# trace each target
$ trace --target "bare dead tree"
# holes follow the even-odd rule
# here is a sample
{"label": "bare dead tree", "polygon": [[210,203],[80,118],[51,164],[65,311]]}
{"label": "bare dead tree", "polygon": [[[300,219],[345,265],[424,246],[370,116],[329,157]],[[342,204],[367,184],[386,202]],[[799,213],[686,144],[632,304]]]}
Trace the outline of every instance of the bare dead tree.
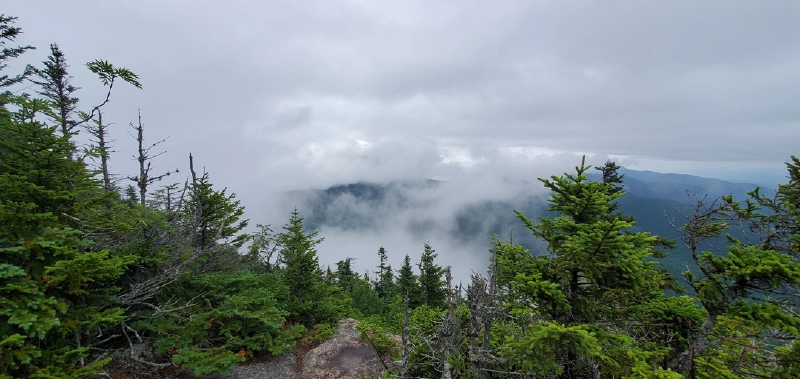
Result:
{"label": "bare dead tree", "polygon": [[79,112],[81,119],[79,125],[93,119],[95,114],[100,112],[102,107],[109,103],[112,90],[117,79],[121,79],[139,89],[143,88],[137,75],[124,67],[115,67],[109,62],[102,60],[96,60],[86,64],[87,68],[92,72],[97,74],[103,85],[108,86],[108,89],[104,101],[92,108],[91,113]]}
{"label": "bare dead tree", "polygon": [[258,231],[252,234],[252,243],[248,255],[252,259],[256,260],[267,272],[272,272],[280,261],[280,245],[275,233],[270,227],[270,225],[257,224]]}
{"label": "bare dead tree", "polygon": [[440,322],[435,329],[434,335],[426,336],[419,335],[415,336],[416,339],[426,345],[431,354],[422,353],[422,356],[435,364],[435,369],[441,372],[441,379],[453,379],[453,368],[449,359],[456,357],[459,353],[460,347],[464,339],[464,334],[461,328],[460,312],[455,312],[458,306],[454,300],[454,295],[451,283],[452,278],[449,266],[445,271],[446,279],[447,309]]}
{"label": "bare dead tree", "polygon": [[111,191],[114,189],[109,168],[110,153],[114,152],[111,143],[115,141],[109,138],[108,130],[109,124],[104,124],[103,119],[103,112],[98,109],[96,119],[93,119],[93,125],[87,126],[85,127],[88,133],[95,138],[92,142],[96,143],[97,149],[97,153],[100,159],[100,165],[103,181],[105,191]]}
{"label": "bare dead tree", "polygon": [[138,155],[134,157],[139,163],[139,174],[136,176],[128,176],[127,179],[135,182],[139,190],[139,197],[141,205],[145,205],[147,191],[150,184],[159,181],[168,176],[179,171],[177,168],[173,171],[168,171],[160,175],[155,176],[151,176],[151,164],[152,159],[165,153],[163,151],[155,154],[151,154],[151,149],[166,141],[166,138],[156,142],[147,147],[144,146],[143,125],[140,110],[138,113],[138,123],[135,127],[132,122],[128,126],[136,131],[136,139],[138,143]]}
{"label": "bare dead tree", "polygon": [[404,296],[404,309],[401,345],[401,349],[400,379],[407,379],[408,368],[409,330],[409,297],[407,292]]}
{"label": "bare dead tree", "polygon": [[129,83],[137,88],[141,89],[141,85],[138,80],[138,76],[126,68],[116,67],[105,61],[96,60],[86,64],[88,69],[98,75],[103,84],[108,87],[104,101],[93,107],[89,113],[83,112],[79,112],[79,121],[75,122],[73,128],[78,125],[84,125],[93,121],[94,125],[85,126],[88,132],[97,139],[98,148],[101,161],[101,168],[106,191],[111,191],[113,188],[111,181],[108,165],[111,149],[110,143],[114,141],[108,139],[108,127],[111,124],[104,124],[102,120],[102,108],[109,103],[112,91],[115,81],[119,78]]}
{"label": "bare dead tree", "polygon": [[[689,250],[694,261],[700,262],[700,247],[703,242],[718,237],[728,226],[729,209],[717,199],[708,202],[707,196],[701,198],[695,195],[693,214],[680,214],[688,221],[684,226],[678,227],[673,220],[670,224],[682,233],[682,240]],[[726,311],[731,301],[742,290],[736,285],[731,286],[725,286],[718,301],[711,303],[703,301],[703,305],[708,312],[708,316],[696,331],[696,335],[693,339],[690,331],[688,347],[680,356],[675,367],[676,372],[694,372],[694,357],[701,353],[708,347],[709,339],[720,315]],[[705,265],[698,265],[701,272],[707,279],[714,276]],[[696,292],[700,290],[691,276],[687,278],[687,282]]]}
{"label": "bare dead tree", "polygon": [[495,290],[496,284],[497,266],[496,262],[497,258],[497,242],[495,241],[493,245],[490,275],[488,292],[488,300],[486,306],[488,311],[484,319],[485,326],[484,329],[484,336],[483,345],[484,351],[489,352],[490,340],[492,325],[494,318],[495,308],[494,310]]}
{"label": "bare dead tree", "polygon": [[[148,311],[148,317],[185,312],[194,305],[195,300],[204,294],[199,294],[188,301],[169,298],[165,300],[158,298],[168,293],[172,285],[193,268],[200,257],[211,253],[222,246],[200,247],[195,243],[200,223],[200,205],[192,209],[189,215],[184,207],[188,197],[195,196],[190,189],[192,185],[187,181],[172,210],[185,216],[172,219],[167,226],[161,226],[162,230],[155,231],[148,236],[152,256],[157,253],[162,254],[169,254],[161,265],[154,270],[145,270],[133,274],[108,306],[113,307],[120,307],[125,310],[126,318],[118,325],[120,329],[113,327],[99,331],[99,340],[90,347],[99,354],[108,354],[120,348],[120,342],[124,341],[130,351],[130,360],[155,368],[162,368],[164,364],[151,362],[149,358],[134,350],[133,345],[142,341],[131,322],[141,316],[142,311]],[[193,159],[190,154],[190,169],[192,176],[192,184],[196,184],[197,178],[193,165]],[[216,231],[218,236],[222,230]]]}
{"label": "bare dead tree", "polygon": [[450,267],[448,267],[445,272],[446,279],[447,309],[445,320],[440,326],[438,332],[442,338],[441,353],[443,362],[442,379],[452,379],[452,370],[449,358],[457,352],[460,344],[459,338],[460,330],[459,326],[454,319],[452,288],[451,286],[452,278]]}

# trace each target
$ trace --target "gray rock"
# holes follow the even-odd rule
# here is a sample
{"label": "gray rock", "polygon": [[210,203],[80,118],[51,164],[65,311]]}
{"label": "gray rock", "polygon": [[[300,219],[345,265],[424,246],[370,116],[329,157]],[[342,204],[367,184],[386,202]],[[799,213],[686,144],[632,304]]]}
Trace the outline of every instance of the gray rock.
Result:
{"label": "gray rock", "polygon": [[[296,362],[294,355],[288,354],[280,361],[267,363],[239,366],[233,369],[228,377],[235,379],[347,379],[380,378],[384,367],[376,353],[371,349],[367,342],[361,340],[355,328],[359,321],[348,318],[339,321],[337,331],[331,338],[308,352],[301,362]],[[396,369],[390,361],[385,363],[391,368]]]}
{"label": "gray rock", "polygon": [[301,371],[303,378],[314,379],[361,379],[365,377],[380,377],[384,367],[376,353],[372,350],[368,344],[359,338],[359,332],[354,329],[359,321],[352,319],[344,319],[339,321],[338,330],[329,340],[311,350],[304,358]]}

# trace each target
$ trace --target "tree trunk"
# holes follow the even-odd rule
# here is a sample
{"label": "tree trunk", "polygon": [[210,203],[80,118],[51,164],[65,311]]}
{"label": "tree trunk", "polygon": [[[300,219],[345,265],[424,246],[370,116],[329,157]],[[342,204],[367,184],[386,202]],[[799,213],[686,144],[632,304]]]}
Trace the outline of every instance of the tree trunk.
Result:
{"label": "tree trunk", "polygon": [[696,340],[691,341],[691,329],[689,330],[690,338],[690,342],[687,350],[683,352],[679,358],[678,362],[674,368],[674,371],[683,373],[693,368],[693,361],[695,356],[699,353],[703,352],[707,347],[708,343],[708,339],[717,322],[718,315],[709,315],[698,330]]}

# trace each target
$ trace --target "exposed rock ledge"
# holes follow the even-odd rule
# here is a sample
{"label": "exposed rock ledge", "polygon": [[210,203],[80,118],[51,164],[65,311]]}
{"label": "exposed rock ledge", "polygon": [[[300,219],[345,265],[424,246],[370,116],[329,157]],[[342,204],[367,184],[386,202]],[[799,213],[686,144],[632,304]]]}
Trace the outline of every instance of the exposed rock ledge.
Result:
{"label": "exposed rock ledge", "polygon": [[292,354],[286,354],[280,361],[239,366],[234,368],[227,377],[235,379],[354,379],[361,379],[367,377],[379,377],[384,368],[376,353],[369,347],[368,343],[361,340],[358,333],[354,328],[358,321],[348,318],[339,321],[337,332],[328,340],[308,352],[299,363]]}

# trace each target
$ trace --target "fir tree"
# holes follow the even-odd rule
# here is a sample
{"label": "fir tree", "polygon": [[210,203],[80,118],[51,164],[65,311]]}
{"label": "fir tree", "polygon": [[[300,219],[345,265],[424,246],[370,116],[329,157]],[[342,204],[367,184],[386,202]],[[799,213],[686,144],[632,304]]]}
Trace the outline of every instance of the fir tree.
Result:
{"label": "fir tree", "polygon": [[[656,238],[646,233],[637,233],[630,230],[633,224],[628,218],[611,214],[614,203],[624,192],[614,190],[613,182],[589,182],[585,174],[589,168],[583,161],[576,174],[539,180],[552,191],[548,211],[553,212],[553,217],[540,217],[538,225],[517,211],[519,217],[527,228],[547,243],[548,255],[523,260],[524,265],[511,269],[517,272],[509,285],[517,295],[511,303],[515,312],[535,314],[539,320],[527,326],[529,331],[504,347],[511,360],[523,365],[532,364],[569,378],[590,375],[628,375],[632,366],[644,364],[650,355],[627,334],[626,322],[642,320],[641,309],[662,296],[667,279],[663,273],[653,268],[654,263],[649,261]],[[541,343],[547,343],[546,353],[532,360],[530,356],[521,360],[515,351],[528,351]],[[514,250],[513,245],[500,245],[498,255]],[[633,360],[623,370],[616,360]],[[517,261],[520,254],[512,254],[513,258],[504,262]]]}
{"label": "fir tree", "polygon": [[401,296],[408,296],[409,300],[409,307],[415,308],[423,304],[422,292],[419,286],[417,276],[414,274],[412,266],[410,262],[410,258],[407,254],[398,273],[397,283],[397,293]]}
{"label": "fir tree", "polygon": [[[624,188],[622,184],[624,176],[619,174],[618,171],[621,168],[615,162],[608,160],[603,166],[593,167],[597,170],[601,171],[602,175],[602,182],[605,184],[609,184],[613,187],[608,191],[612,195],[622,192]],[[620,206],[617,202],[614,202],[610,205],[609,213],[614,214]]]}
{"label": "fir tree", "polygon": [[442,277],[446,270],[434,262],[437,255],[430,245],[426,243],[424,245],[424,251],[420,259],[418,266],[420,271],[419,280],[423,303],[432,307],[442,307],[445,305],[446,293]]}
{"label": "fir tree", "polygon": [[375,272],[377,279],[374,284],[374,288],[378,293],[380,297],[387,300],[391,300],[394,295],[395,290],[394,275],[391,265],[387,264],[388,258],[384,247],[380,247],[378,251],[379,259],[378,271]]}
{"label": "fir tree", "polygon": [[[792,377],[800,373],[800,331],[800,304],[797,296],[800,292],[800,223],[800,160],[794,157],[787,165],[789,183],[780,185],[775,196],[767,196],[757,187],[744,202],[738,202],[730,196],[723,197],[722,201],[698,199],[694,214],[688,216],[688,222],[681,228],[683,239],[699,268],[700,274],[685,273],[686,279],[707,312],[707,317],[697,329],[697,335],[677,362],[676,369],[691,375],[722,375],[748,377]],[[710,245],[703,242],[717,237],[728,229],[738,225],[745,225],[747,239],[739,239],[726,234],[728,245],[721,251],[704,251]]]}
{"label": "fir tree", "polygon": [[235,193],[227,194],[227,187],[220,191],[214,190],[208,174],[204,173],[201,177],[196,179],[191,187],[191,200],[187,205],[187,217],[197,219],[198,246],[204,249],[215,245],[221,242],[227,243],[236,248],[240,247],[247,240],[247,235],[238,233],[248,225],[249,220],[240,218],[244,215],[244,209],[239,200],[235,200]]}
{"label": "fir tree", "polygon": [[50,45],[50,49],[51,53],[47,61],[43,62],[45,68],[34,70],[40,80],[30,80],[42,87],[38,94],[55,105],[55,112],[50,113],[52,118],[60,128],[61,134],[66,135],[71,134],[73,130],[79,123],[74,117],[79,100],[74,94],[79,88],[70,84],[70,79],[72,79],[67,70],[69,66],[62,51],[61,51],[56,43]]}
{"label": "fir tree", "polygon": [[[7,67],[6,61],[18,57],[23,54],[28,50],[36,49],[31,45],[11,47],[5,45],[12,42],[21,34],[21,28],[13,26],[17,18],[15,17],[10,17],[0,14],[0,73]],[[25,72],[16,76],[0,75],[0,88],[7,87],[20,82],[24,80],[27,75],[33,70],[26,68]],[[9,99],[0,97],[0,101],[4,101],[0,105],[7,104]]]}
{"label": "fir tree", "polygon": [[316,311],[326,294],[322,270],[320,269],[316,250],[316,245],[322,242],[324,238],[317,238],[319,232],[306,233],[303,229],[303,219],[295,208],[291,214],[289,222],[283,226],[283,232],[277,235],[277,240],[281,250],[281,262],[284,266],[280,274],[282,283],[288,287],[289,295],[288,310],[295,319],[308,326],[312,325],[324,317]]}
{"label": "fir tree", "polygon": [[[0,377],[55,377],[86,376],[99,371],[108,358],[75,367],[73,362],[81,362],[88,356],[87,339],[100,329],[120,323],[124,319],[123,310],[113,305],[114,282],[134,260],[126,255],[113,255],[107,250],[92,251],[93,241],[87,239],[84,229],[93,230],[91,222],[100,215],[110,199],[99,191],[99,185],[81,162],[71,159],[73,148],[68,136],[56,136],[55,128],[22,120],[28,117],[15,117],[4,109],[0,114],[0,234],[0,353],[3,358]],[[8,97],[2,103],[14,102],[20,110],[29,106],[25,97]]]}
{"label": "fir tree", "polygon": [[355,273],[352,269],[352,258],[347,258],[337,263],[336,280],[337,285],[346,291],[349,291],[352,287],[355,281],[359,280],[358,274]]}

